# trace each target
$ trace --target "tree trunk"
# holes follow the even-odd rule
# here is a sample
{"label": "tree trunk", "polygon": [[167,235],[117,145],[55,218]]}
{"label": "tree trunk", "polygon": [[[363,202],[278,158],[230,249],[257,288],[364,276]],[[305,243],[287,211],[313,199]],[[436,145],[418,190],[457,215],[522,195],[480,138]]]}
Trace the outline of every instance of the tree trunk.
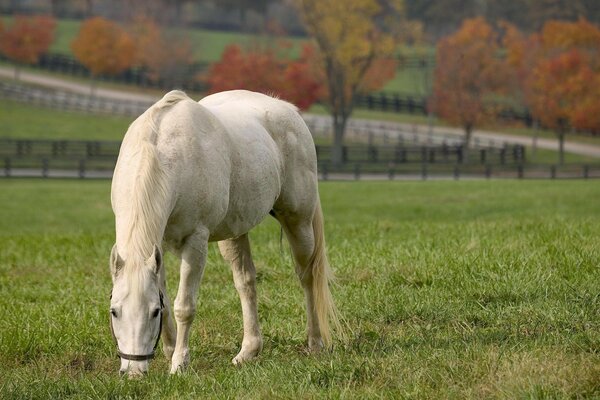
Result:
{"label": "tree trunk", "polygon": [[91,75],[90,80],[90,97],[94,98],[96,95],[96,89],[97,85],[96,78],[94,75]]}
{"label": "tree trunk", "polygon": [[565,135],[564,131],[560,130],[558,134],[559,148],[559,165],[563,165],[564,163],[564,143]]}
{"label": "tree trunk", "polygon": [[471,124],[468,124],[464,126],[465,132],[464,142],[465,150],[469,147],[471,140],[472,135],[473,127]]}
{"label": "tree trunk", "polygon": [[463,145],[462,163],[466,163],[468,161],[469,149],[472,136],[473,126],[470,124],[468,124],[464,126],[465,131],[465,135]]}
{"label": "tree trunk", "polygon": [[333,144],[331,158],[332,162],[334,166],[339,167],[344,162],[343,151],[343,142],[345,131],[346,126],[347,118],[339,115],[333,115],[333,125],[334,131]]}

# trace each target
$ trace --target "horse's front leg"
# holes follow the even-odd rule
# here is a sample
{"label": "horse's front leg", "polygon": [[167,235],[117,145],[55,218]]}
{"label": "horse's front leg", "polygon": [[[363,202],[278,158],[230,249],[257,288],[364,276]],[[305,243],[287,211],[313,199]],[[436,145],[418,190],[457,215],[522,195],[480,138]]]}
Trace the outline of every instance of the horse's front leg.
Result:
{"label": "horse's front leg", "polygon": [[160,289],[163,295],[164,306],[163,317],[163,328],[161,337],[162,341],[163,351],[167,359],[172,359],[176,343],[176,328],[173,319],[173,312],[172,312],[170,299],[168,295],[166,284],[165,267],[161,268],[159,277]]}
{"label": "horse's front leg", "polygon": [[199,287],[205,266],[208,242],[208,234],[201,232],[197,232],[189,237],[186,241],[181,251],[181,256],[180,279],[178,291],[174,305],[174,312],[177,325],[177,337],[175,349],[172,359],[171,368],[171,373],[175,373],[179,372],[189,364],[190,357],[189,352],[189,336],[192,323],[195,315],[198,292]]}

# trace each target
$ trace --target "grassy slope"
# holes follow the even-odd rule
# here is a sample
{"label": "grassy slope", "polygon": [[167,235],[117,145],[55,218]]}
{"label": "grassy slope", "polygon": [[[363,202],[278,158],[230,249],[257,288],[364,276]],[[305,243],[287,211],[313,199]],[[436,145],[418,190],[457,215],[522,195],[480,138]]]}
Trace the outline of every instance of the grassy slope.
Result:
{"label": "grassy slope", "polygon": [[0,100],[0,118],[1,124],[0,137],[39,139],[71,139],[94,140],[121,140],[133,118],[110,116],[98,116],[72,112],[60,111],[42,107],[31,106],[9,100]]}
{"label": "grassy slope", "polygon": [[[111,285],[106,261],[114,237],[108,182],[1,180],[0,185],[0,324],[0,398],[75,398],[139,397],[144,398],[310,398],[314,397],[475,398],[567,398],[600,396],[600,322],[598,315],[600,204],[591,200],[600,197],[600,186],[586,182],[515,182],[323,183],[321,187],[331,261],[339,275],[334,294],[351,330],[345,343],[337,342],[333,353],[314,357],[304,354],[302,297],[287,251],[280,253],[278,227],[269,219],[251,234],[259,278],[259,309],[265,340],[265,351],[258,361],[238,370],[229,364],[241,341],[241,314],[228,269],[212,245],[192,338],[192,370],[181,377],[167,377],[167,362],[161,357],[154,361],[147,380],[131,382],[117,378],[118,365],[108,330],[108,293]],[[174,257],[166,257],[171,294],[175,292],[177,274]]]}

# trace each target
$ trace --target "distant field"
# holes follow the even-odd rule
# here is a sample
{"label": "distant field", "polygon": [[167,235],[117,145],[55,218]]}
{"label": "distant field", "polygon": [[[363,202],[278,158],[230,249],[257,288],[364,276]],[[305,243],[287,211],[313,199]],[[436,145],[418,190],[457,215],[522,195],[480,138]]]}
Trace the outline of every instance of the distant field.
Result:
{"label": "distant field", "polygon": [[[190,371],[174,378],[167,375],[168,364],[161,355],[152,363],[149,376],[140,382],[120,379],[117,374],[118,364],[108,327],[108,294],[111,287],[107,259],[114,237],[108,182],[0,180],[0,366],[0,399],[95,398],[177,399],[182,398],[499,398],[598,398],[600,394],[600,272],[600,202],[600,187],[593,182],[531,182],[323,183],[321,188],[330,258],[339,278],[333,293],[349,327],[347,341],[336,341],[334,351],[317,356],[304,355],[304,316],[301,290],[295,277],[287,249],[280,253],[279,228],[270,218],[251,234],[259,284],[259,312],[266,345],[260,359],[239,369],[229,365],[241,342],[241,313],[228,266],[222,261],[215,246],[211,246],[191,340],[192,362]],[[173,256],[166,259],[170,294],[175,292],[178,273]]]}

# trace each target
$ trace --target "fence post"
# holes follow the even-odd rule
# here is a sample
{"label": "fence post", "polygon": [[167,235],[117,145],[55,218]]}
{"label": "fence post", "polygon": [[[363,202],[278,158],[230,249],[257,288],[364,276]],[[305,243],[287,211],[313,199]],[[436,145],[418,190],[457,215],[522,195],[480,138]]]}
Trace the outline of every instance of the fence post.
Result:
{"label": "fence post", "polygon": [[360,172],[361,174],[360,168],[360,164],[355,164],[354,173],[355,180],[359,180],[360,178]]}
{"label": "fence post", "polygon": [[48,175],[49,163],[47,158],[43,158],[42,161],[42,177],[44,178],[48,178]]}
{"label": "fence post", "polygon": [[390,168],[388,172],[388,176],[389,180],[394,180],[395,174],[395,170],[394,168]]}
{"label": "fence post", "polygon": [[489,164],[487,164],[485,170],[485,175],[486,179],[490,179],[491,177],[492,172],[491,165]]}
{"label": "fence post", "polygon": [[79,162],[79,168],[78,172],[79,174],[79,178],[83,179],[84,177],[85,179],[85,159],[81,159]]}
{"label": "fence post", "polygon": [[378,158],[378,152],[376,147],[372,146],[371,145],[368,149],[369,158],[368,156],[368,158],[370,162],[377,162]]}
{"label": "fence post", "polygon": [[328,165],[329,164],[326,163],[322,164],[322,179],[325,181],[329,180],[328,179]]}
{"label": "fence post", "polygon": [[517,175],[519,179],[523,179],[524,175],[524,168],[522,164],[518,164],[517,169]]}
{"label": "fence post", "polygon": [[459,163],[463,163],[464,160],[463,155],[463,145],[458,145],[456,149],[457,158],[457,162]]}
{"label": "fence post", "polygon": [[584,165],[583,170],[583,177],[584,179],[588,179],[589,177],[589,167],[588,165]]}
{"label": "fence post", "polygon": [[428,167],[426,162],[423,162],[422,165],[421,174],[422,180],[427,180],[428,172]]}
{"label": "fence post", "polygon": [[459,166],[457,163],[454,167],[453,175],[455,180],[459,180],[460,174]]}
{"label": "fence post", "polygon": [[550,171],[551,175],[551,179],[555,179],[556,177],[556,166],[554,165],[552,165]]}
{"label": "fence post", "polygon": [[11,159],[8,157],[6,157],[4,161],[4,171],[5,177],[10,177],[11,175]]}

